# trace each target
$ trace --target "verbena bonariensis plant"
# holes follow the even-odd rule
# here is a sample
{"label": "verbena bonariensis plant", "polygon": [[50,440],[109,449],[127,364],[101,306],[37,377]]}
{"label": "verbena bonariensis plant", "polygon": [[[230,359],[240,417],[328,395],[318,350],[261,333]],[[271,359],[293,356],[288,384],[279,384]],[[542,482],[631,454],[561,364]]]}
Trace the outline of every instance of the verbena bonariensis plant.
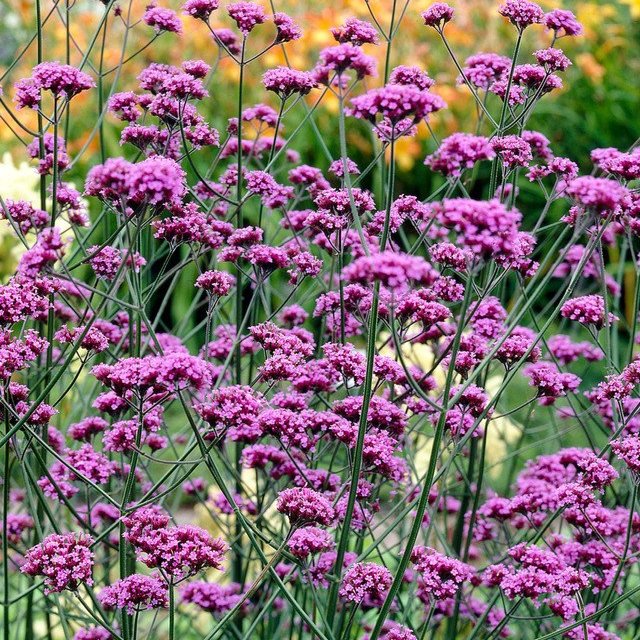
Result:
{"label": "verbena bonariensis plant", "polygon": [[[559,74],[570,65],[557,40],[581,34],[581,27],[568,10],[544,11],[529,0],[508,0],[497,10],[513,24],[513,56],[481,52],[459,63],[445,36],[454,9],[440,2],[423,12],[424,23],[441,39],[478,107],[476,123],[439,141],[424,163],[444,180],[426,200],[396,192],[395,144],[446,106],[423,69],[386,64],[379,85],[366,46],[387,46],[388,62],[404,11],[398,4],[389,25],[352,19],[331,30],[337,43],[322,50],[314,70],[280,67],[264,72],[265,104],[243,103],[253,61],[301,35],[291,17],[245,1],[218,8],[217,0],[187,0],[181,9],[187,18],[208,24],[219,53],[239,66],[238,109],[220,135],[197,110],[216,81],[206,60],[187,60],[180,68],[153,62],[137,77],[139,91],[111,92],[104,108],[125,124],[120,138],[128,157],[105,157],[87,173],[83,195],[64,179],[74,161],[65,148],[69,106],[79,93],[104,90],[86,51],[76,66],[43,60],[15,86],[15,108],[36,110],[39,128],[27,150],[41,175],[41,205],[2,199],[2,213],[25,248],[14,276],[0,287],[3,478],[3,638],[123,639],[150,638],[474,639],[563,637],[594,640],[636,637],[640,519],[635,512],[640,465],[639,362],[634,357],[639,284],[635,253],[640,225],[640,152],[595,149],[592,174],[581,176],[574,161],[554,155],[544,134],[525,129],[537,102],[562,85]],[[336,97],[339,155],[322,168],[302,164],[293,146],[329,93]],[[357,119],[370,125],[377,151],[366,168],[349,158],[346,127]],[[194,332],[187,335],[183,318],[172,322],[165,305],[192,272]],[[142,20],[159,32],[181,32],[183,20],[169,8],[149,7]],[[632,313],[625,319],[619,308],[624,263],[634,264]],[[527,32],[546,28],[550,46],[525,58]],[[274,29],[273,44],[264,51],[251,50],[253,28]],[[526,461],[527,444],[546,432],[550,453]],[[537,189],[544,204],[519,213],[520,195]],[[108,4],[90,46],[100,42],[110,11],[124,21],[123,11]],[[505,423],[514,431],[501,460],[494,455]],[[212,14],[225,11],[233,28],[214,28]],[[365,188],[375,178],[382,187],[378,196]]]}

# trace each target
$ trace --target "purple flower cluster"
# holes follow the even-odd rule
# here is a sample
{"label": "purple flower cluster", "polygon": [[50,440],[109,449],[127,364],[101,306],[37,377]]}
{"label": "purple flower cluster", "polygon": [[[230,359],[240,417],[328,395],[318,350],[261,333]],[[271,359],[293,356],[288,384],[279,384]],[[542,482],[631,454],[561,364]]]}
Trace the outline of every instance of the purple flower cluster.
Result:
{"label": "purple flower cluster", "polygon": [[325,525],[330,525],[334,519],[335,513],[331,503],[323,496],[319,493],[309,488],[290,488],[282,491],[278,496],[277,509],[288,517],[291,523],[295,525],[316,523]]}
{"label": "purple flower cluster", "polygon": [[136,550],[139,560],[148,567],[158,569],[163,576],[169,576],[173,582],[180,581],[206,568],[221,569],[227,546],[221,539],[214,538],[203,529],[190,525],[167,527],[168,519],[148,508],[144,508],[122,519],[127,529],[126,538]]}
{"label": "purple flower cluster", "polygon": [[92,585],[92,569],[94,562],[94,554],[91,549],[94,540],[87,534],[65,533],[67,534],[52,534],[46,537],[42,542],[27,551],[21,569],[22,573],[32,576],[43,576],[44,580],[46,593],[58,593],[66,589],[77,590],[80,584]]}
{"label": "purple flower cluster", "polygon": [[316,85],[313,75],[309,72],[295,70],[288,67],[280,67],[268,70],[263,76],[263,83],[266,89],[275,93],[283,100],[285,100],[294,94],[305,95],[311,91]]}
{"label": "purple flower cluster", "polygon": [[343,600],[357,604],[367,601],[381,603],[383,602],[386,595],[391,584],[392,576],[389,570],[382,566],[372,563],[354,563],[346,573],[343,579],[339,594]]}
{"label": "purple flower cluster", "polygon": [[598,329],[602,328],[605,324],[614,322],[618,319],[613,313],[605,314],[605,300],[601,295],[590,295],[582,296],[568,300],[563,304],[560,311],[562,316],[570,320],[578,322],[585,325],[592,325]]}
{"label": "purple flower cluster", "polygon": [[447,176],[459,177],[464,169],[470,169],[479,161],[492,159],[495,153],[489,140],[481,136],[460,133],[456,133],[444,139],[435,153],[426,157],[425,164],[435,171],[441,172]]}
{"label": "purple flower cluster", "polygon": [[246,2],[242,1],[231,4],[227,6],[227,11],[229,15],[236,24],[245,37],[254,29],[254,27],[265,22],[267,18],[262,8],[259,4],[252,2]]}
{"label": "purple flower cluster", "polygon": [[203,610],[213,614],[219,614],[227,612],[237,606],[241,602],[240,585],[234,584],[222,585],[215,583],[200,581],[195,581],[186,584],[181,590],[181,597],[184,602],[191,603]]}
{"label": "purple flower cluster", "polygon": [[15,101],[18,108],[29,108],[36,109],[40,107],[42,91],[50,92],[56,99],[60,98],[70,100],[76,95],[95,86],[93,79],[87,74],[74,67],[56,62],[43,62],[34,67],[31,77],[17,82]]}
{"label": "purple flower cluster", "polygon": [[182,33],[182,22],[175,12],[167,8],[151,6],[146,11],[143,17],[143,21],[149,26],[153,27],[156,33],[165,32]]}
{"label": "purple flower cluster", "polygon": [[499,7],[499,13],[510,20],[520,31],[531,25],[543,22],[545,15],[540,6],[529,0],[508,0]]}
{"label": "purple flower cluster", "polygon": [[417,545],[412,552],[411,560],[419,575],[419,581],[418,585],[420,597],[432,599],[447,598],[453,597],[464,584],[472,579],[475,572],[470,566],[456,559],[444,555],[433,549]]}
{"label": "purple flower cluster", "polygon": [[393,128],[400,122],[408,118],[412,123],[424,119],[430,114],[446,107],[445,102],[440,97],[425,91],[412,84],[389,84],[380,89],[373,89],[364,94],[353,99],[348,113],[355,117],[375,122],[377,116],[387,119]]}
{"label": "purple flower cluster", "polygon": [[168,594],[166,584],[156,577],[139,574],[134,574],[115,582],[101,591],[99,595],[101,604],[107,609],[122,609],[130,614],[144,610],[163,608],[168,607]]}
{"label": "purple flower cluster", "polygon": [[452,7],[445,3],[438,2],[433,4],[425,11],[421,15],[424,21],[425,25],[433,27],[441,30],[447,22],[451,21],[455,12]]}

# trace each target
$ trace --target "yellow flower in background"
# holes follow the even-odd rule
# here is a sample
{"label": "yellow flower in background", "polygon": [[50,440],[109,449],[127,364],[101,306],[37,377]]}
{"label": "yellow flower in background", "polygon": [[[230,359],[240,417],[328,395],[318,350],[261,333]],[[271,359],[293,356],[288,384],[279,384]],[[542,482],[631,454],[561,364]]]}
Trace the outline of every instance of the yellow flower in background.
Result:
{"label": "yellow flower in background", "polygon": [[[234,512],[228,513],[223,512],[216,504],[216,498],[222,498],[222,493],[213,485],[208,492],[206,506],[200,503],[195,505],[194,509],[197,523],[215,537],[221,537],[227,540],[234,539],[236,528],[236,516]],[[243,468],[240,476],[243,489],[241,497],[254,503],[257,503],[256,486],[256,474],[255,470]],[[279,530],[284,518],[277,510],[275,502],[272,502],[260,515],[263,521],[274,530]],[[254,562],[250,564],[247,575],[249,579],[256,576],[262,569],[262,564],[257,557]],[[225,583],[230,580],[230,570],[223,572],[215,571],[211,573],[213,581]],[[273,548],[264,545],[263,550],[266,557],[270,558],[274,552]],[[243,546],[249,546],[249,540],[243,532]],[[255,516],[246,516],[251,520]]]}
{"label": "yellow flower in background", "polygon": [[605,69],[596,59],[591,53],[585,52],[576,56],[575,61],[577,65],[580,69],[592,82],[597,83],[601,82],[606,71]]}
{"label": "yellow flower in background", "polygon": [[[396,142],[395,157],[399,167],[405,171],[411,170],[415,164],[417,160],[422,148],[419,142],[413,137],[402,137]],[[389,161],[390,151],[387,150],[386,156]]]}
{"label": "yellow flower in background", "polygon": [[[484,424],[486,442],[486,463],[491,475],[499,476],[502,471],[502,462],[508,453],[509,447],[517,441],[521,433],[521,428],[510,417],[497,415]],[[407,362],[415,365],[424,371],[430,371],[436,358],[430,345],[416,343],[412,344],[403,344],[402,353]],[[416,450],[413,462],[415,466],[416,477],[414,481],[422,477],[427,471],[432,448],[432,439],[418,434],[415,442]],[[485,387],[489,400],[493,399],[498,392],[502,383],[502,377],[497,374],[488,378]],[[432,375],[436,381],[436,388],[440,389],[445,385],[446,375],[444,368],[437,366]],[[386,355],[392,355],[393,350],[389,348],[382,352]]]}
{"label": "yellow flower in background", "polygon": [[[39,193],[38,189],[39,177],[34,167],[23,161],[16,165],[10,152],[5,152],[0,163],[0,195],[4,201],[9,200],[25,200],[35,206],[39,206]],[[0,224],[0,279],[4,279],[13,273],[20,256],[24,250],[24,246],[18,239],[13,228],[7,220],[1,219]]]}
{"label": "yellow flower in background", "polygon": [[[24,161],[16,165],[10,152],[5,152],[0,163],[0,196],[3,201],[10,200],[25,200],[35,207],[40,208],[39,175],[33,166]],[[17,264],[26,247],[18,238],[14,229],[7,220],[1,219],[0,224],[0,279],[5,279],[14,273]],[[75,236],[69,225],[59,217],[54,225],[60,230],[62,239],[68,244],[72,243]],[[34,236],[32,231],[27,234],[30,243]],[[69,186],[74,186],[71,182]]]}
{"label": "yellow flower in background", "polygon": [[[502,416],[498,414],[489,421],[486,431],[487,444],[485,457],[487,466],[491,475],[495,476],[499,476],[502,471],[506,455],[509,451],[509,447],[517,442],[522,432],[522,427],[516,423],[508,416]],[[502,382],[502,376],[495,375],[489,378],[485,386],[485,390],[490,399],[494,398],[498,392]]]}
{"label": "yellow flower in background", "polygon": [[621,0],[621,3],[628,6],[630,10],[631,15],[634,20],[640,19],[640,0]]}
{"label": "yellow flower in background", "polygon": [[0,194],[4,199],[25,200],[35,206],[39,206],[39,193],[38,188],[39,180],[39,176],[34,167],[23,161],[16,165],[10,152],[5,152],[0,163]]}

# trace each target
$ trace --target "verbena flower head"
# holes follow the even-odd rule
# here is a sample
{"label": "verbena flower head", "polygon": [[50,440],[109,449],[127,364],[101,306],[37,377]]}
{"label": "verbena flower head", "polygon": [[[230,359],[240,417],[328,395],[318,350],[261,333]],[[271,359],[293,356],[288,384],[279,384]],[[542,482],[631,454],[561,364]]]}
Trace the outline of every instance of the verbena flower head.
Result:
{"label": "verbena flower head", "polygon": [[378,116],[385,118],[394,126],[404,119],[409,117],[412,122],[416,122],[425,118],[430,114],[446,107],[446,103],[440,97],[418,88],[414,85],[388,84],[382,88],[370,90],[366,93],[353,99],[347,113],[355,117],[364,119],[374,122]]}
{"label": "verbena flower head", "polygon": [[499,7],[499,13],[505,17],[521,31],[530,25],[543,22],[545,15],[540,6],[529,0],[508,0]]}
{"label": "verbena flower head", "polygon": [[459,177],[464,169],[472,168],[477,161],[492,159],[495,153],[490,142],[487,138],[470,134],[456,133],[444,139],[437,150],[425,159],[425,164],[435,171],[440,172],[448,176]]}
{"label": "verbena flower head", "polygon": [[[511,61],[508,57],[493,53],[478,53],[467,58],[463,68],[464,78],[478,88],[488,90],[498,81],[504,79],[505,75],[509,70],[511,66]],[[461,84],[465,80],[461,77],[457,80]]]}
{"label": "verbena flower head", "polygon": [[21,567],[22,572],[31,576],[44,576],[45,593],[59,593],[66,589],[75,590],[82,584],[92,585],[92,569],[94,562],[94,554],[91,548],[93,540],[90,536],[84,533],[68,533],[64,534],[51,534],[45,538],[38,544],[27,551],[24,562]]}
{"label": "verbena flower head", "polygon": [[359,604],[368,599],[374,602],[382,603],[391,584],[392,580],[392,574],[386,567],[373,563],[356,563],[349,568],[344,577],[339,592],[340,597],[345,601]]}
{"label": "verbena flower head", "polygon": [[606,322],[610,323],[616,321],[617,317],[610,312],[605,318],[605,302],[602,296],[594,294],[574,298],[566,301],[561,308],[561,315],[565,318],[587,325],[592,325],[598,329],[602,328]]}
{"label": "verbena flower head", "polygon": [[356,18],[350,17],[344,23],[341,27],[335,27],[331,28],[331,32],[337,42],[342,43],[350,43],[354,45],[359,46],[366,44],[378,44],[378,32],[370,23]]}
{"label": "verbena flower head", "polygon": [[615,455],[622,460],[631,472],[636,480],[640,477],[640,438],[635,435],[631,435],[611,442],[611,448]]}
{"label": "verbena flower head", "polygon": [[200,275],[196,280],[195,286],[206,291],[209,294],[217,296],[224,296],[228,294],[235,282],[235,279],[232,275],[225,272],[210,270],[212,271],[207,271]]}
{"label": "verbena flower head", "polygon": [[473,568],[457,559],[446,556],[433,549],[422,546],[416,546],[412,552],[411,560],[420,577],[418,586],[421,597],[426,597],[430,600],[454,597],[463,584],[471,580],[475,574]]}
{"label": "verbena flower head", "polygon": [[514,135],[494,137],[491,142],[492,148],[501,159],[504,167],[511,168],[518,166],[526,167],[533,158],[530,144],[521,137]]}
{"label": "verbena flower head", "polygon": [[170,9],[162,7],[158,7],[150,6],[145,12],[143,16],[143,21],[149,26],[153,27],[156,33],[165,32],[182,33],[182,22],[176,13]]}
{"label": "verbena flower head", "polygon": [[241,52],[241,45],[239,39],[233,30],[224,28],[212,29],[212,35],[215,42],[221,46],[224,50],[232,55],[239,55]]}
{"label": "verbena flower head", "polygon": [[277,507],[279,511],[288,517],[292,525],[309,524],[316,523],[329,526],[334,519],[335,515],[334,510],[330,502],[321,494],[311,489],[305,488],[291,488],[283,490],[279,493],[277,501]]}
{"label": "verbena flower head", "polygon": [[35,524],[33,518],[27,514],[18,514],[10,513],[6,515],[7,531],[7,538],[12,544],[16,545],[20,543],[23,534],[34,528]]}
{"label": "verbena flower head", "polygon": [[205,21],[207,21],[212,13],[217,9],[219,5],[218,0],[187,0],[182,6],[183,12],[191,17]]}
{"label": "verbena flower head", "polygon": [[185,172],[173,159],[158,157],[152,157],[135,164],[131,167],[131,171],[125,179],[125,186],[128,197],[131,201],[153,205],[168,205],[178,203],[186,192]]}
{"label": "verbena flower head", "polygon": [[564,71],[571,65],[571,61],[566,57],[561,49],[551,47],[546,49],[542,49],[534,52],[534,56],[539,64],[545,68],[548,72],[559,71]]}
{"label": "verbena flower head", "polygon": [[547,29],[554,31],[556,37],[571,36],[577,36],[582,34],[583,30],[582,26],[577,20],[575,16],[571,11],[564,9],[554,9],[545,15],[544,19],[544,23]]}
{"label": "verbena flower head", "polygon": [[325,48],[320,52],[319,61],[314,71],[314,74],[317,82],[329,85],[337,80],[340,81],[344,73],[348,71],[353,71],[358,79],[362,79],[367,76],[375,76],[376,72],[376,63],[374,59],[363,53],[361,49],[350,43],[345,43],[336,46]]}
{"label": "verbena flower head", "polygon": [[38,108],[40,104],[40,91],[48,91],[56,98],[71,99],[76,95],[95,86],[93,79],[87,74],[75,67],[57,62],[42,62],[34,67],[31,78],[20,81],[18,85],[15,99],[18,107]]}
{"label": "verbena flower head", "polygon": [[387,621],[384,625],[380,636],[381,640],[416,640],[415,634],[407,627],[392,621]]}
{"label": "verbena flower head", "polygon": [[134,574],[117,581],[103,589],[98,595],[100,602],[105,609],[122,609],[131,615],[140,611],[164,608],[168,608],[168,590],[166,584],[157,577],[138,574]]}
{"label": "verbena flower head", "polygon": [[400,65],[393,69],[389,77],[389,82],[392,84],[405,85],[412,85],[418,87],[419,89],[426,90],[430,88],[435,84],[434,80],[430,78],[426,72],[416,66],[408,66]]}
{"label": "verbena flower head", "polygon": [[612,213],[623,204],[628,196],[628,191],[616,181],[608,178],[598,178],[590,176],[583,176],[573,180],[567,189],[567,193],[580,205],[586,209],[592,210],[600,214]]}
{"label": "verbena flower head", "polygon": [[88,628],[79,629],[75,634],[73,640],[111,640],[112,634],[106,629],[99,627],[86,627]]}
{"label": "verbena flower head", "polygon": [[277,31],[276,38],[276,42],[282,43],[294,41],[299,39],[302,37],[303,33],[299,26],[288,14],[281,12],[276,12],[273,16],[273,21]]}
{"label": "verbena flower head", "polygon": [[575,392],[580,384],[580,378],[574,374],[561,372],[554,363],[544,362],[538,362],[525,367],[523,373],[530,378],[530,385],[537,387],[540,404],[549,405],[554,403],[557,398],[564,396],[569,392]]}
{"label": "verbena flower head", "polygon": [[227,11],[229,15],[235,22],[238,28],[242,33],[246,37],[256,26],[265,22],[267,18],[262,7],[258,3],[241,1],[231,4],[227,6]]}
{"label": "verbena flower head", "polygon": [[203,610],[215,614],[222,614],[232,609],[240,603],[242,597],[240,593],[240,585],[234,583],[222,585],[216,583],[199,581],[194,581],[186,584],[181,590],[181,595],[183,602],[194,604]]}
{"label": "verbena flower head", "polygon": [[307,95],[316,85],[313,75],[309,72],[300,71],[283,66],[265,72],[262,79],[263,84],[267,90],[272,91],[278,95],[281,99],[285,100],[293,94]]}
{"label": "verbena flower head", "polygon": [[169,576],[175,581],[180,581],[206,568],[220,569],[228,546],[220,539],[214,538],[202,528],[190,525],[167,527],[168,519],[162,514],[147,510],[142,510],[136,512],[125,521],[127,528],[127,539],[134,547],[138,553],[138,559],[148,567],[160,569],[162,575]]}
{"label": "verbena flower head", "polygon": [[289,539],[287,545],[290,552],[296,557],[304,560],[313,554],[328,551],[334,548],[335,544],[331,535],[325,530],[312,526],[307,526],[295,530]]}
{"label": "verbena flower head", "polygon": [[433,4],[425,11],[421,14],[425,25],[433,27],[437,29],[442,29],[446,23],[452,19],[454,14],[454,10],[449,4],[438,2]]}

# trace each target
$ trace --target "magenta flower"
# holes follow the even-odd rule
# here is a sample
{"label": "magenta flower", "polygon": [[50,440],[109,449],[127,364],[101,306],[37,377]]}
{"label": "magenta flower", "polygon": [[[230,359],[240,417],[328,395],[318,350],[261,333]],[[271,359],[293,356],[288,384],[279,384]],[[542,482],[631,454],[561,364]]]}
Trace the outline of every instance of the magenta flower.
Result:
{"label": "magenta flower", "polygon": [[32,517],[25,513],[15,514],[17,513],[8,513],[6,516],[7,534],[7,538],[12,544],[16,545],[20,543],[23,533],[34,528],[35,524]]}
{"label": "magenta flower", "polygon": [[544,22],[546,28],[555,32],[556,37],[571,36],[576,36],[581,35],[583,30],[582,26],[577,20],[571,11],[563,9],[554,9],[545,15]]}
{"label": "magenta flower", "polygon": [[195,286],[214,296],[223,296],[228,295],[235,282],[235,279],[232,275],[225,272],[212,270],[210,271],[206,271],[199,276],[196,280]]}
{"label": "magenta flower", "polygon": [[245,37],[252,31],[254,27],[265,22],[267,18],[261,6],[258,3],[241,1],[231,4],[227,6],[227,11],[230,17],[235,21],[237,26]]}
{"label": "magenta flower", "polygon": [[225,585],[214,583],[199,581],[187,583],[181,590],[181,595],[183,602],[191,603],[203,610],[215,614],[224,613],[234,608],[241,601],[240,589],[240,585],[233,583]]}
{"label": "magenta flower", "polygon": [[553,363],[545,362],[537,362],[526,367],[523,372],[530,380],[530,384],[537,388],[540,403],[546,405],[553,404],[557,398],[564,396],[569,392],[575,392],[580,384],[580,379],[577,375],[569,373],[561,373]]}
{"label": "magenta flower", "polygon": [[288,15],[282,12],[276,12],[273,16],[273,21],[277,31],[276,38],[276,42],[282,43],[294,41],[299,39],[303,36],[302,31],[295,21]]}
{"label": "magenta flower", "polygon": [[375,76],[376,72],[376,63],[374,59],[364,54],[359,47],[357,47],[350,43],[344,43],[336,46],[324,48],[320,53],[319,61],[314,71],[315,78],[318,83],[329,85],[333,83],[338,79],[347,71],[353,71],[358,79],[362,79],[367,76]]}
{"label": "magenta flower", "polygon": [[586,209],[590,209],[601,214],[607,214],[613,212],[623,204],[628,195],[628,191],[616,181],[606,178],[598,178],[590,176],[583,176],[572,181],[567,190],[567,192],[577,203]]}
{"label": "magenta flower", "polygon": [[99,627],[86,627],[88,628],[79,629],[74,636],[73,640],[111,640],[113,636],[109,631],[103,628]]}
{"label": "magenta flower", "polygon": [[446,23],[452,19],[454,14],[454,10],[449,4],[438,2],[433,4],[425,11],[421,14],[425,25],[433,27],[437,29],[442,29]]}
{"label": "magenta flower", "polygon": [[533,157],[532,155],[531,146],[527,141],[520,137],[515,135],[507,135],[509,136],[496,137],[491,140],[491,145],[496,154],[500,157],[505,168],[525,167],[530,163]]}
{"label": "magenta flower", "polygon": [[335,544],[330,534],[326,531],[317,527],[307,526],[295,530],[289,539],[287,545],[291,554],[302,560],[307,559],[310,555],[322,552],[329,551],[334,548]]}
{"label": "magenta flower", "polygon": [[149,26],[153,27],[156,33],[169,32],[181,34],[182,30],[182,22],[175,12],[170,9],[152,6],[147,9],[143,16],[143,22]]}
{"label": "magenta flower", "polygon": [[125,524],[128,529],[127,538],[137,551],[139,560],[148,567],[159,569],[162,575],[174,582],[180,581],[206,568],[221,569],[227,546],[221,539],[214,538],[203,529],[189,524],[175,527],[166,527],[167,522],[162,514],[149,513],[150,519],[148,523],[139,518],[146,517],[146,511],[142,516],[133,515]]}
{"label": "magenta flower", "polygon": [[371,24],[365,21],[350,17],[344,23],[341,27],[335,27],[331,28],[331,32],[337,42],[342,43],[350,43],[357,46],[365,44],[378,44],[378,32]]}
{"label": "magenta flower", "polygon": [[[499,55],[494,53],[479,53],[471,56],[466,59],[463,69],[464,77],[472,84],[479,89],[489,90],[495,82],[504,79],[505,75],[509,70],[511,66],[511,61],[508,57]],[[457,82],[462,83],[464,80],[460,77]]]}
{"label": "magenta flower", "polygon": [[27,551],[24,562],[21,567],[22,572],[31,576],[44,576],[45,593],[57,593],[68,589],[74,591],[78,589],[81,583],[92,585],[92,569],[94,562],[94,554],[91,548],[94,542],[90,535],[83,533],[68,533],[64,534],[52,534],[46,537],[38,544]]}
{"label": "magenta flower", "polygon": [[435,83],[435,81],[429,77],[427,73],[418,67],[414,66],[406,66],[402,65],[394,68],[389,77],[389,83],[400,85],[412,85],[422,90],[426,90],[432,87]]}
{"label": "magenta flower", "polygon": [[444,555],[430,548],[422,546],[416,546],[412,553],[411,560],[420,576],[418,585],[421,596],[430,600],[444,598],[454,597],[464,583],[471,581],[475,573],[472,567],[456,559]]}
{"label": "magenta flower", "polygon": [[133,574],[106,587],[98,595],[100,602],[105,609],[122,609],[131,615],[138,611],[163,608],[168,608],[168,592],[166,584],[156,577],[138,574]]}
{"label": "magenta flower", "polygon": [[78,94],[95,86],[93,79],[87,74],[74,67],[56,62],[44,62],[34,66],[31,78],[20,82],[16,99],[19,107],[38,108],[41,99],[36,95],[41,91],[49,91],[57,98],[63,98],[69,100]]}
{"label": "magenta flower", "polygon": [[[599,295],[588,295],[571,299],[566,301],[561,308],[561,313],[562,317],[588,325],[592,325],[597,329],[603,328],[605,321],[605,302],[603,297]],[[608,323],[614,322],[618,319],[614,314],[608,313]]]}
{"label": "magenta flower", "polygon": [[640,474],[640,438],[635,435],[627,436],[618,440],[614,440],[611,444],[611,448],[615,455],[621,459],[633,474],[634,478],[638,478]]}
{"label": "magenta flower", "polygon": [[416,122],[425,118],[430,114],[446,107],[446,104],[440,97],[420,89],[414,85],[389,84],[384,87],[377,89],[373,89],[364,94],[353,99],[347,113],[355,117],[375,122],[377,116],[385,118],[394,126],[404,119],[409,117],[412,122]]}
{"label": "magenta flower", "polygon": [[499,7],[499,13],[510,20],[519,30],[523,30],[530,25],[538,23],[542,23],[545,18],[545,14],[539,5],[529,0],[508,0]]}
{"label": "magenta flower", "polygon": [[356,563],[349,568],[344,577],[339,592],[340,597],[345,601],[359,604],[368,600],[381,605],[385,598],[392,581],[392,573],[386,568],[374,563]]}
{"label": "magenta flower", "polygon": [[219,5],[218,0],[186,0],[182,7],[184,13],[194,18],[207,21],[212,13],[217,9]]}
{"label": "magenta flower", "polygon": [[288,517],[292,525],[296,525],[317,523],[327,526],[331,524],[335,517],[334,510],[329,501],[321,494],[311,489],[305,488],[291,488],[283,490],[279,493],[277,501],[277,509],[282,513]]}
{"label": "magenta flower", "polygon": [[493,158],[495,154],[489,140],[481,136],[460,133],[456,133],[444,139],[436,151],[425,159],[425,164],[435,171],[440,172],[448,176],[459,177],[464,169],[472,168],[476,162]]}
{"label": "magenta flower", "polygon": [[283,100],[285,100],[294,94],[307,95],[316,85],[313,75],[309,72],[300,71],[286,67],[279,67],[265,72],[262,79],[263,84],[267,90],[272,91],[278,95]]}
{"label": "magenta flower", "polygon": [[564,54],[562,50],[550,47],[550,48],[539,50],[534,52],[534,56],[539,64],[544,67],[549,72],[560,71],[564,71],[571,65],[571,61]]}

